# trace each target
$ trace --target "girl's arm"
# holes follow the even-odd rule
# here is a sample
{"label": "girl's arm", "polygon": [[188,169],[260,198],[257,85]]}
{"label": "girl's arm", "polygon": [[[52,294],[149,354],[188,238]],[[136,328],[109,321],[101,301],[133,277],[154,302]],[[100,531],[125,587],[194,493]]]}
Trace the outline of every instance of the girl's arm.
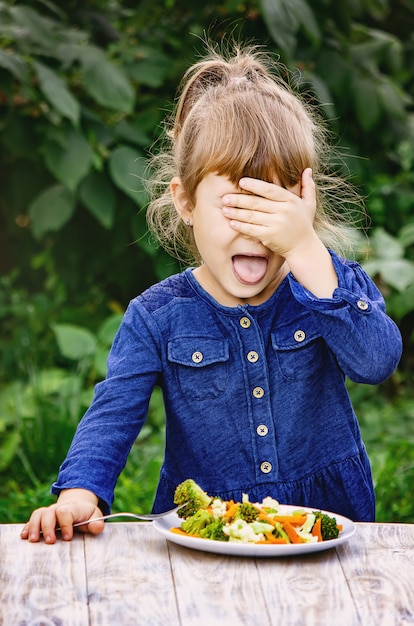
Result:
{"label": "girl's arm", "polygon": [[375,284],[358,263],[340,259],[334,252],[329,252],[338,278],[338,285],[331,298],[317,298],[299,283],[293,275],[289,276],[291,290],[296,300],[314,313],[314,325],[334,354],[345,375],[355,382],[371,384],[380,384],[392,374],[398,365],[402,351],[402,341],[400,332],[395,322],[386,314],[384,298]]}
{"label": "girl's arm", "polygon": [[[62,539],[70,540],[73,535],[72,524],[78,521],[86,521],[108,512],[112,504],[115,485],[119,475],[124,467],[131,447],[139,433],[146,418],[151,395],[160,367],[158,351],[150,328],[151,318],[134,300],[127,311],[112,347],[108,360],[108,373],[106,379],[96,386],[94,400],[79,424],[68,453],[60,469],[58,478],[51,491],[60,497],[55,505],[34,511],[22,534],[22,538],[38,542],[41,529],[47,543],[54,543],[56,539],[55,526],[62,526]],[[87,531],[97,534],[103,530],[103,522],[88,524]]]}

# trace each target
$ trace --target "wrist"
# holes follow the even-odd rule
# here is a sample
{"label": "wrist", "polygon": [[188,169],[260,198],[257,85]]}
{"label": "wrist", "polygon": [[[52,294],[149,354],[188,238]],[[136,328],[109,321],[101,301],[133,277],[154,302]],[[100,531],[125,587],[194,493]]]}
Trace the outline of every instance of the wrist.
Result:
{"label": "wrist", "polygon": [[71,489],[62,490],[59,495],[58,500],[59,504],[63,504],[69,502],[78,501],[88,502],[96,506],[98,505],[98,497],[94,493],[89,490],[78,488],[73,488]]}
{"label": "wrist", "polygon": [[290,270],[297,280],[301,284],[318,298],[332,298],[334,290],[338,287],[338,280],[336,272],[333,265],[331,255],[319,238],[301,251],[297,250],[286,258]]}

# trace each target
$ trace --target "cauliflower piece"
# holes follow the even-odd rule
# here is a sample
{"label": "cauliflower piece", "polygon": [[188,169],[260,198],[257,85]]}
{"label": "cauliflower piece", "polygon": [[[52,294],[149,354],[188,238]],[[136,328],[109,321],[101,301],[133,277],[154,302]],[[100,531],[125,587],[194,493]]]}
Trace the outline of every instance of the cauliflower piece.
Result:
{"label": "cauliflower piece", "polygon": [[220,498],[216,498],[211,502],[211,507],[212,513],[214,517],[219,519],[223,517],[226,511],[226,502],[220,499]]}
{"label": "cauliflower piece", "polygon": [[278,510],[278,509],[280,505],[278,501],[269,496],[264,498],[261,504],[262,507],[267,509],[271,509]]}
{"label": "cauliflower piece", "polygon": [[256,534],[253,529],[251,525],[244,520],[239,519],[231,524],[223,528],[223,532],[229,537],[229,541],[236,541],[244,543],[253,543],[264,540],[264,536],[262,533]]}

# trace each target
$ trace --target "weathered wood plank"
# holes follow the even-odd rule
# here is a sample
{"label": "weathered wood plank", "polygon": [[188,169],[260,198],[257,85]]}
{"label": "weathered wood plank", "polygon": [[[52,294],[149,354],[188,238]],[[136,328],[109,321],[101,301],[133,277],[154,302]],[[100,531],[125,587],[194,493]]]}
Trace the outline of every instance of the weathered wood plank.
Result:
{"label": "weathered wood plank", "polygon": [[0,624],[5,626],[44,625],[61,624],[65,626],[86,626],[88,622],[87,591],[84,560],[83,537],[79,536],[69,543],[61,542],[57,545],[47,545],[43,542],[32,544],[19,538],[22,525],[14,524],[12,525],[0,525]]}
{"label": "weathered wood plank", "polygon": [[166,541],[147,523],[117,523],[107,525],[102,535],[95,537],[85,536],[85,555],[87,572],[90,626],[113,626],[117,625],[128,626],[179,626],[179,621]]}
{"label": "weathered wood plank", "polygon": [[332,626],[402,626],[414,623],[414,525],[382,524],[357,524],[357,534],[337,549],[305,556],[265,559],[234,558],[189,550],[166,541],[148,523],[117,523],[108,525],[100,537],[78,535],[71,543],[59,542],[53,546],[23,542],[18,538],[22,525],[0,525],[0,624],[6,626],[99,626],[211,626],[258,626]]}
{"label": "weathered wood plank", "polygon": [[359,623],[365,626],[400,626],[414,623],[414,525],[386,524],[377,525],[367,524],[358,524],[357,533],[348,543],[338,547],[342,567],[359,614]]}
{"label": "weathered wood plank", "polygon": [[247,558],[237,558],[194,551],[174,544],[169,543],[172,571],[182,626],[256,626],[271,626],[262,587],[254,560]]}
{"label": "weathered wood plank", "polygon": [[358,624],[358,615],[344,577],[337,554],[335,550],[330,550],[310,555],[306,555],[258,561],[257,565],[262,587],[271,619],[272,626],[288,625],[293,626],[328,626],[352,626]]}

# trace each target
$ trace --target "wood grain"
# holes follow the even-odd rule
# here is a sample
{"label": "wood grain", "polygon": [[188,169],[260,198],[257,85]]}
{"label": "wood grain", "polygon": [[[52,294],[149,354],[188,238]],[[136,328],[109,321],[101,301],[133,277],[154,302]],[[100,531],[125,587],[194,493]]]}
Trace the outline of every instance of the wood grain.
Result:
{"label": "wood grain", "polygon": [[270,620],[255,561],[247,558],[243,559],[205,553],[200,553],[170,543],[170,554],[172,571],[182,626],[227,626],[231,625],[250,626],[270,626]]}
{"label": "wood grain", "polygon": [[190,550],[167,541],[148,523],[108,523],[103,534],[98,537],[79,535],[70,543],[60,541],[52,546],[43,543],[33,544],[20,540],[21,525],[0,525],[0,626],[295,626],[409,626],[414,624],[414,525],[384,524],[357,524],[357,533],[346,543],[327,551],[292,557],[255,559],[232,557]]}
{"label": "wood grain", "polygon": [[26,625],[48,625],[63,624],[67,626],[78,626],[88,624],[87,590],[83,544],[83,540],[80,536],[70,543],[59,542],[59,548],[42,543],[33,544],[21,540],[19,536],[22,525],[2,525],[0,529],[0,624],[5,626]]}
{"label": "wood grain", "polygon": [[359,623],[356,609],[341,568],[336,550],[327,551],[299,557],[292,557],[259,561],[258,567],[261,583],[270,615],[272,626],[278,626],[283,623],[292,626],[333,626],[352,626]]}
{"label": "wood grain", "polygon": [[360,624],[369,624],[375,626],[398,626],[414,624],[414,588],[413,584],[414,568],[414,526],[386,524],[378,525],[360,524],[352,540],[338,548],[342,567],[357,610]]}
{"label": "wood grain", "polygon": [[91,626],[106,624],[128,626],[157,626],[162,624],[170,626],[179,626],[179,621],[166,541],[156,534],[149,523],[121,523],[107,524],[103,534],[97,537],[85,536],[85,555],[88,584],[88,597]]}

